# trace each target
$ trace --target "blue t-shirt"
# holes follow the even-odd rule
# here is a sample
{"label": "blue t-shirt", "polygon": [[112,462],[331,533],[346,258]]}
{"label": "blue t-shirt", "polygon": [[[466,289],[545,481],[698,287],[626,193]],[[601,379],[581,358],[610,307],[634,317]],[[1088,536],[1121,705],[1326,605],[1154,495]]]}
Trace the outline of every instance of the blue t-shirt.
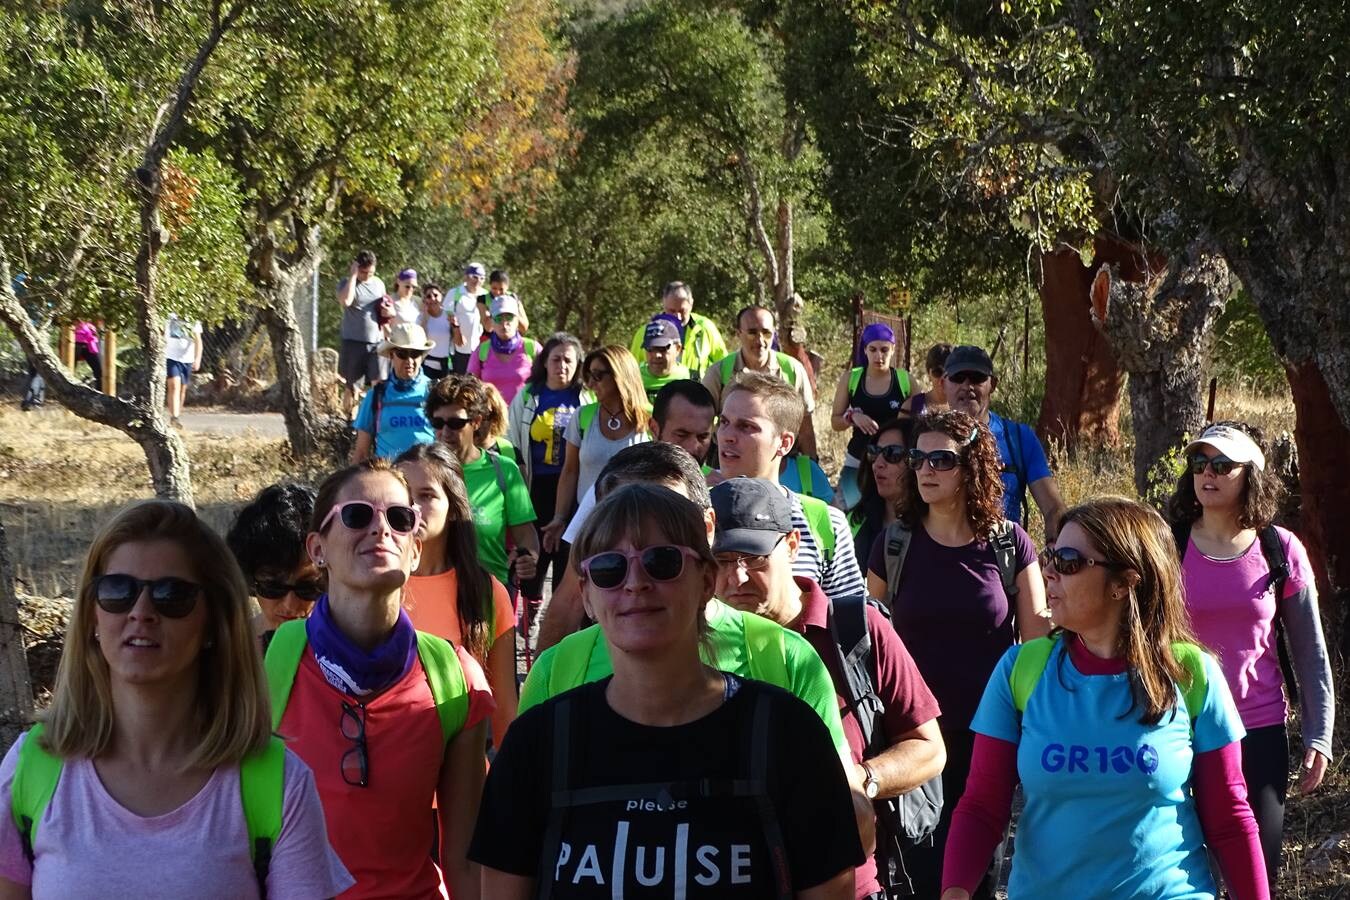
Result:
{"label": "blue t-shirt", "polygon": [[1014,708],[1009,676],[1020,645],[1008,649],[993,672],[971,727],[977,733],[1018,744],[1018,771],[1025,794],[1009,885],[1009,898],[1054,897],[1110,897],[1114,900],[1208,900],[1216,895],[1191,786],[1193,755],[1217,749],[1242,738],[1245,733],[1221,670],[1211,656],[1205,655],[1208,689],[1192,738],[1190,719],[1179,689],[1176,710],[1151,727],[1141,724],[1131,701],[1127,675],[1084,675],[1075,668],[1063,640],[1057,643],[1021,717]]}
{"label": "blue t-shirt", "polygon": [[1015,522],[1022,522],[1021,498],[1024,487],[1044,478],[1052,476],[1043,448],[1033,429],[1027,424],[1005,419],[991,411],[989,415],[989,427],[995,440],[1002,465],[1004,489],[1004,517]]}
{"label": "blue t-shirt", "polygon": [[532,474],[556,474],[561,472],[565,454],[565,441],[563,436],[567,425],[581,404],[579,387],[570,387],[558,390],[544,388],[526,388],[534,393],[537,399],[534,415],[529,428],[531,463]]}
{"label": "blue t-shirt", "polygon": [[780,472],[778,483],[796,493],[815,497],[827,503],[833,503],[834,491],[824,471],[815,460],[807,458],[811,471],[811,487],[809,491],[803,489],[801,476],[798,468],[799,464],[797,457],[789,457],[784,468]]}
{"label": "blue t-shirt", "polygon": [[[375,445],[373,455],[392,459],[415,444],[435,442],[435,434],[423,411],[432,381],[420,371],[418,376],[409,383],[407,390],[401,390],[397,379],[391,379],[366,392],[354,422],[355,430],[375,434]],[[378,428],[374,428],[374,403],[381,392]]]}

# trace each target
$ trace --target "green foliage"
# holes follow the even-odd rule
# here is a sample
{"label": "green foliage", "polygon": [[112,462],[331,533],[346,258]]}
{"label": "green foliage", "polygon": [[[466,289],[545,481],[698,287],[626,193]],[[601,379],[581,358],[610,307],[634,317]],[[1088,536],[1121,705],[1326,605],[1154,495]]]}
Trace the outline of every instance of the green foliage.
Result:
{"label": "green foliage", "polygon": [[1229,302],[1216,325],[1212,358],[1213,374],[1224,388],[1243,390],[1259,394],[1277,393],[1285,389],[1286,377],[1284,369],[1273,349],[1270,338],[1250,294],[1241,289]]}

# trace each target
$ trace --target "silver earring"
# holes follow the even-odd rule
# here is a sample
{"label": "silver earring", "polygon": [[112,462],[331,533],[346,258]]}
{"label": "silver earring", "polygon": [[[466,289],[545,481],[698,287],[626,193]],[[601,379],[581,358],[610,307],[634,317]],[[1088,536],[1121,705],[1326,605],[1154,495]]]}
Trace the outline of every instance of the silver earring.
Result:
{"label": "silver earring", "polygon": [[316,567],[320,568],[324,568],[326,564],[325,563],[324,559],[320,558],[315,561]]}

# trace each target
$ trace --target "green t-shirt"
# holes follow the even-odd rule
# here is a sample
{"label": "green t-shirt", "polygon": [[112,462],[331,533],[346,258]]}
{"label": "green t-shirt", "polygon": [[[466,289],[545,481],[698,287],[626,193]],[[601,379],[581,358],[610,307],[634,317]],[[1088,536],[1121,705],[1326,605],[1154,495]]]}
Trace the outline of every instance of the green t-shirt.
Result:
{"label": "green t-shirt", "polygon": [[678,363],[671,367],[670,373],[664,376],[653,375],[648,368],[648,364],[644,362],[639,367],[640,373],[649,403],[654,403],[657,392],[671,381],[691,378],[691,373],[688,367]]}
{"label": "green t-shirt", "polygon": [[481,561],[488,571],[504,584],[508,581],[508,560],[506,552],[506,528],[535,521],[536,517],[529,492],[515,460],[505,455],[497,454],[505,491],[503,495],[492,460],[487,452],[483,452],[476,461],[463,466],[464,477],[473,514]]}
{"label": "green t-shirt", "polygon": [[[850,751],[842,729],[837,696],[827,669],[812,646],[800,634],[784,629],[785,668],[789,683],[777,685],[792,693],[812,707],[824,722],[838,751],[847,758]],[[707,610],[710,637],[717,654],[716,668],[745,677],[751,676],[746,646],[744,619],[745,614],[715,599],[709,602]],[[550,677],[559,645],[544,651],[536,660],[521,690],[518,708],[520,714],[551,697]],[[606,642],[602,638],[594,641],[594,647],[584,679],[587,684],[614,674]],[[586,631],[600,629],[597,624]]]}

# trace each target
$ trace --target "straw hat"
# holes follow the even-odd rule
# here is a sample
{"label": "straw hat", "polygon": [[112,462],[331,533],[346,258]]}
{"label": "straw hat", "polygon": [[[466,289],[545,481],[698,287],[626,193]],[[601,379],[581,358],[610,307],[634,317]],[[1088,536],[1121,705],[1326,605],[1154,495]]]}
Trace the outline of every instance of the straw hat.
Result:
{"label": "straw hat", "polygon": [[428,339],[424,329],[416,323],[409,323],[401,322],[391,326],[388,339],[382,341],[378,348],[378,354],[388,357],[395,349],[415,350],[424,353],[434,348],[435,343]]}

